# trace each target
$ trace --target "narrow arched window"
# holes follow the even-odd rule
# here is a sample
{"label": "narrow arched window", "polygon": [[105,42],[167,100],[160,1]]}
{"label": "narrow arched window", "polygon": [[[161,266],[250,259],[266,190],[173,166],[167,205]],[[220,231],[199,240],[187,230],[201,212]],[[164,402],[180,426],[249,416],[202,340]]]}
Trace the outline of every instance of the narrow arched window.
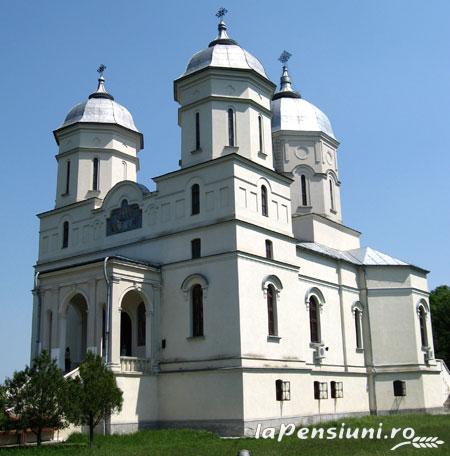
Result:
{"label": "narrow arched window", "polygon": [[203,290],[201,285],[197,284],[192,287],[191,295],[192,305],[192,337],[200,337],[204,335],[203,322]]}
{"label": "narrow arched window", "polygon": [[94,191],[98,190],[98,186],[99,168],[99,162],[98,158],[94,158],[93,161],[93,182],[92,187]]}
{"label": "narrow arched window", "polygon": [[235,145],[235,141],[234,120],[234,112],[232,108],[228,109],[228,145],[232,147],[236,146]]}
{"label": "narrow arched window", "polygon": [[261,188],[261,203],[262,215],[264,216],[268,216],[268,205],[267,188],[263,185]]}
{"label": "narrow arched window", "polygon": [[272,241],[268,240],[265,241],[266,254],[266,258],[271,259],[273,259],[273,245]]}
{"label": "narrow arched window", "polygon": [[200,189],[199,184],[193,184],[191,188],[191,215],[195,215],[200,213]]}
{"label": "narrow arched window", "polygon": [[267,303],[268,325],[268,336],[277,336],[277,330],[276,299],[275,290],[273,285],[269,285],[267,289]]}
{"label": "narrow arched window", "polygon": [[362,313],[360,309],[355,309],[354,316],[355,314],[355,329],[356,343],[356,347],[357,349],[361,349],[363,348],[362,335]]}
{"label": "narrow arched window", "polygon": [[66,183],[65,194],[69,194],[70,188],[70,181],[71,167],[71,163],[69,159],[66,164]]}
{"label": "narrow arched window", "polygon": [[201,113],[197,112],[195,114],[195,150],[200,150],[200,114]]}
{"label": "narrow arched window", "polygon": [[309,307],[310,329],[310,339],[312,343],[320,343],[320,330],[319,311],[319,307],[316,299],[311,296],[309,300]]}
{"label": "narrow arched window", "polygon": [[62,248],[66,248],[68,247],[69,239],[69,222],[67,221],[66,220],[63,224],[62,243]]}
{"label": "narrow arched window", "polygon": [[335,210],[334,197],[334,191],[332,179],[330,177],[329,182],[330,200],[330,202],[331,210]]}
{"label": "narrow arched window", "polygon": [[303,206],[307,206],[308,201],[307,198],[307,188],[306,177],[305,175],[301,175],[301,190],[302,204]]}
{"label": "narrow arched window", "polygon": [[259,141],[259,151],[262,152],[263,152],[263,141],[262,118],[260,114],[258,117],[258,123]]}
{"label": "narrow arched window", "polygon": [[420,327],[421,343],[422,347],[427,347],[428,345],[428,338],[426,324],[426,314],[424,308],[421,306],[419,310],[419,321]]}
{"label": "narrow arched window", "polygon": [[138,346],[142,346],[146,345],[146,312],[145,305],[142,301],[138,306],[137,311],[137,344]]}

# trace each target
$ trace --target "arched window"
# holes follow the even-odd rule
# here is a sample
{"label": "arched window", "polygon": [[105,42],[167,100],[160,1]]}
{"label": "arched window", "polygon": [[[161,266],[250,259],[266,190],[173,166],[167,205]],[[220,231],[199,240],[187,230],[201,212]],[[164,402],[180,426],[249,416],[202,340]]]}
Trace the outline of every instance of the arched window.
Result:
{"label": "arched window", "polygon": [[200,213],[200,189],[199,184],[193,184],[191,188],[191,215],[195,215]]}
{"label": "arched window", "polygon": [[192,287],[191,293],[192,309],[192,337],[200,337],[204,335],[203,320],[203,290],[201,285],[197,284]]}
{"label": "arched window", "polygon": [[263,185],[261,188],[261,203],[262,215],[267,217],[268,215],[268,205],[267,188]]}
{"label": "arched window", "polygon": [[277,336],[277,317],[276,312],[277,314],[276,303],[276,296],[274,287],[271,283],[267,288],[267,302],[268,324],[268,336]]}
{"label": "arched window", "polygon": [[65,194],[69,194],[70,189],[70,185],[71,163],[69,159],[66,164],[66,183]]}
{"label": "arched window", "polygon": [[66,248],[68,247],[69,239],[69,222],[67,221],[66,220],[63,224],[62,243],[62,248]]}
{"label": "arched window", "polygon": [[418,314],[419,316],[420,333],[421,337],[421,343],[422,347],[428,347],[428,338],[426,324],[426,314],[425,310],[423,306],[420,306]]}
{"label": "arched window", "polygon": [[227,114],[228,112],[228,145],[232,147],[236,146],[235,145],[235,141],[234,120],[234,113],[233,109],[229,108]]}
{"label": "arched window", "polygon": [[195,150],[200,150],[200,114],[201,113],[197,112],[195,114]]}
{"label": "arched window", "polygon": [[137,311],[137,344],[138,346],[142,346],[146,345],[146,312],[145,305],[142,301],[138,306]]}
{"label": "arched window", "polygon": [[273,245],[272,241],[268,240],[265,241],[266,254],[266,258],[271,259],[273,259]]}
{"label": "arched window", "polygon": [[94,158],[93,161],[93,182],[92,187],[94,191],[98,190],[98,186],[99,168],[99,162],[98,158]]}
{"label": "arched window", "polygon": [[362,312],[359,308],[355,308],[354,314],[355,320],[355,328],[356,344],[356,348],[358,349],[362,349],[363,347],[362,334]]}
{"label": "arched window", "polygon": [[311,296],[309,300],[309,307],[310,329],[310,339],[312,343],[320,343],[320,326],[319,307],[318,303],[315,297]]}
{"label": "arched window", "polygon": [[331,210],[335,210],[334,197],[334,191],[332,179],[330,177],[329,181],[330,199]]}
{"label": "arched window", "polygon": [[302,204],[303,206],[307,206],[308,201],[307,200],[307,188],[306,177],[305,175],[301,175],[301,190]]}
{"label": "arched window", "polygon": [[258,123],[259,141],[259,151],[262,152],[263,152],[263,137],[262,122],[262,118],[260,114],[258,117]]}

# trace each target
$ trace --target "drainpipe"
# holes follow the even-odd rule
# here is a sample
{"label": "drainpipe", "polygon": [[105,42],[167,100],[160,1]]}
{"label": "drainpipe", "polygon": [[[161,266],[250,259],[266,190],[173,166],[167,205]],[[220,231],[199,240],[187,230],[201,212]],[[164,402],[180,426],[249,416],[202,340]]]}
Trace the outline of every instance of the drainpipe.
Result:
{"label": "drainpipe", "polygon": [[36,348],[35,357],[39,355],[41,344],[41,320],[42,306],[42,302],[39,284],[39,276],[40,272],[36,272],[34,279],[34,291],[37,297],[38,301],[37,317],[36,340]]}
{"label": "drainpipe", "polygon": [[107,270],[107,263],[110,257],[109,256],[104,259],[104,266],[103,271],[106,284],[107,291],[106,308],[106,315],[105,322],[106,326],[105,331],[105,363],[108,364],[110,363],[110,328],[111,306],[111,283],[108,277]]}

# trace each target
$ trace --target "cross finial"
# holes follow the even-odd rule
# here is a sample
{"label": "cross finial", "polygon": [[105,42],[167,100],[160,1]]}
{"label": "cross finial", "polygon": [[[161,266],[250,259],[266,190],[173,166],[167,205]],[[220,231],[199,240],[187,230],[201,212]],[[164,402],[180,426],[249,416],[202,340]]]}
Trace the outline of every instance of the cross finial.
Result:
{"label": "cross finial", "polygon": [[102,64],[98,67],[97,72],[99,73],[100,77],[102,77],[104,72],[105,71],[107,67],[103,64]]}
{"label": "cross finial", "polygon": [[228,12],[228,10],[226,8],[222,7],[217,11],[216,16],[220,21]]}
{"label": "cross finial", "polygon": [[280,56],[278,60],[284,65],[286,64],[292,55],[292,54],[285,50],[284,50]]}

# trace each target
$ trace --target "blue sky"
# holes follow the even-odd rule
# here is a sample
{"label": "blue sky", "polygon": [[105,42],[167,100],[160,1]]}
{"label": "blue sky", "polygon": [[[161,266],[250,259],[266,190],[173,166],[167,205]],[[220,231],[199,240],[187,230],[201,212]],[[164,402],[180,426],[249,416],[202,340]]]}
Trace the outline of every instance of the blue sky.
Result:
{"label": "blue sky", "polygon": [[3,3],[0,21],[0,71],[2,160],[0,185],[3,207],[0,228],[0,380],[29,361],[33,271],[38,245],[38,221],[34,214],[54,207],[57,148],[51,131],[61,124],[68,110],[96,88],[96,67],[101,63],[107,64],[107,87],[118,101],[129,108],[145,137],[145,148],[141,155],[140,182],[152,187],[151,177],[176,169],[179,157],[180,139],[172,82],[184,69],[191,55],[206,46],[216,33],[215,11],[222,5],[230,11],[226,19],[231,36],[261,60],[272,80],[278,84],[280,73],[279,55],[284,48],[291,52],[290,70],[296,89],[328,115],[340,142],[339,157],[344,223],[363,232],[362,243],[431,270],[430,287],[449,282],[450,182],[450,155],[447,134],[450,123],[450,2],[402,0],[243,1],[227,0],[224,4],[213,1],[80,1],[74,2],[50,1],[28,2],[18,0]]}

